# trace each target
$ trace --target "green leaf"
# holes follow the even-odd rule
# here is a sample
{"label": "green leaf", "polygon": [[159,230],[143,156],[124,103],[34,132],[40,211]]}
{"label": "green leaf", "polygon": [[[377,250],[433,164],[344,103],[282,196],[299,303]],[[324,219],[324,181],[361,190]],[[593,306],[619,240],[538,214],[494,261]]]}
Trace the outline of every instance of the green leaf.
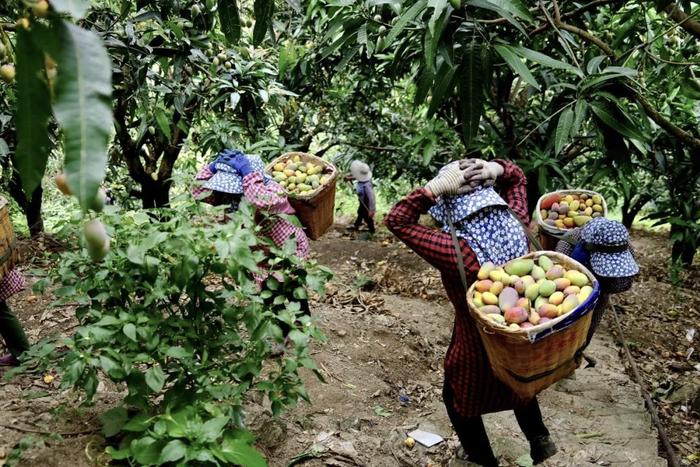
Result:
{"label": "green leaf", "polygon": [[448,0],[428,0],[427,8],[433,8],[433,12],[428,22],[428,30],[431,35],[435,35],[435,26],[437,21],[442,15],[448,4]]}
{"label": "green leaf", "polygon": [[[43,51],[38,47],[32,37],[32,33],[19,27],[17,34],[16,52],[17,60],[17,104],[16,127],[18,143],[13,163],[19,173],[24,191],[29,199],[33,192],[40,184],[43,177],[50,152],[51,144],[49,136],[48,123],[51,113],[51,101],[48,87],[43,75],[44,65]],[[44,28],[40,24],[35,28]]]}
{"label": "green leaf", "polygon": [[579,99],[576,103],[574,111],[574,121],[571,132],[571,135],[574,136],[578,135],[582,124],[586,117],[587,113],[587,104],[585,100]]}
{"label": "green leaf", "polygon": [[254,45],[259,45],[264,39],[266,34],[272,23],[272,19],[274,11],[274,0],[255,0],[254,5],[254,11],[255,21],[253,33],[253,41]]}
{"label": "green leaf", "polygon": [[601,55],[595,57],[588,62],[586,68],[587,73],[590,75],[598,73],[601,64],[604,60],[608,58],[607,55]]}
{"label": "green leaf", "polygon": [[238,8],[236,0],[218,0],[217,7],[221,28],[227,41],[231,44],[235,44],[239,41],[241,34],[241,22]]}
{"label": "green leaf", "polygon": [[363,23],[359,28],[358,30],[357,37],[357,43],[360,44],[365,45],[368,43],[367,30],[367,23]]}
{"label": "green leaf", "polygon": [[139,413],[128,421],[122,428],[123,431],[134,432],[141,432],[145,431],[149,426],[151,422],[151,417],[144,413]]}
{"label": "green leaf", "polygon": [[136,330],[136,326],[132,323],[128,323],[123,326],[123,331],[124,335],[128,337],[130,339],[135,342],[137,341]]}
{"label": "green leaf", "polygon": [[214,442],[220,437],[224,427],[229,423],[229,417],[222,416],[209,420],[203,424],[202,428],[202,432],[205,440],[210,442]]}
{"label": "green leaf", "polygon": [[182,441],[178,440],[172,440],[164,446],[159,459],[159,463],[175,462],[181,459],[185,456],[187,449],[186,445]]}
{"label": "green leaf", "polygon": [[487,9],[495,12],[507,20],[521,32],[525,35],[527,35],[527,31],[525,29],[515,17],[519,15],[514,15],[513,13],[502,8],[496,4],[501,2],[493,2],[485,0],[468,0],[465,5],[474,7]]}
{"label": "green leaf", "polygon": [[252,447],[244,441],[238,439],[226,438],[223,442],[220,449],[220,455],[225,461],[248,467],[267,467],[267,463],[263,457]]}
{"label": "green leaf", "polygon": [[604,124],[626,137],[632,139],[636,139],[640,141],[645,141],[644,137],[624,113],[611,104],[599,103],[591,103],[590,106],[595,114]]}
{"label": "green leaf", "polygon": [[188,351],[184,348],[180,346],[172,346],[166,351],[166,355],[172,358],[181,359],[192,358],[192,353]]}
{"label": "green leaf", "polygon": [[459,70],[458,77],[459,109],[463,133],[463,140],[466,148],[470,148],[473,138],[477,135],[481,116],[483,111],[483,82],[481,56],[482,52],[480,44],[473,41],[465,47],[462,63]]}
{"label": "green leaf", "polygon": [[527,67],[515,53],[512,47],[503,45],[496,45],[494,48],[500,56],[504,59],[511,69],[519,75],[529,84],[539,90],[540,89],[539,85]]}
{"label": "green leaf", "polygon": [[567,107],[560,115],[555,134],[555,154],[559,154],[567,143],[571,132],[574,117],[574,113],[571,107]]}
{"label": "green leaf", "polygon": [[56,81],[54,113],[63,131],[65,159],[65,169],[68,185],[72,192],[78,199],[82,208],[87,209],[92,205],[105,173],[107,158],[107,143],[112,130],[111,89],[111,64],[106,51],[99,37],[94,33],[80,28],[67,22],[60,21],[55,23],[58,30],[58,40],[61,45],[55,58],[61,77]]}
{"label": "green leaf", "polygon": [[525,20],[532,23],[534,19],[529,11],[523,3],[518,0],[485,0],[485,3],[488,3],[501,10],[506,11],[510,13],[515,16]]}
{"label": "green leaf", "polygon": [[106,438],[112,437],[120,432],[128,419],[127,410],[122,405],[109,410],[100,416],[100,419],[103,425],[102,431]]}
{"label": "green leaf", "polygon": [[155,110],[155,117],[157,125],[166,137],[169,142],[171,138],[170,120],[167,115],[163,109],[159,108]]}
{"label": "green leaf", "polygon": [[51,0],[50,5],[51,3],[52,8],[59,13],[64,13],[69,15],[76,19],[82,18],[87,10],[89,6],[89,2],[86,0]]}
{"label": "green leaf", "polygon": [[161,448],[164,444],[161,442],[157,442],[151,437],[147,436],[133,441],[132,440],[130,447],[136,461],[142,465],[152,465],[157,463],[160,456]]}
{"label": "green leaf", "polygon": [[381,48],[378,48],[377,52],[380,52],[393,43],[393,42],[411,21],[412,21],[417,17],[426,9],[428,0],[419,0],[403,13],[384,40]]}
{"label": "green leaf", "polygon": [[151,390],[156,393],[160,392],[162,390],[165,383],[165,374],[160,366],[154,366],[147,370],[145,375],[145,379],[146,383]]}
{"label": "green leaf", "polygon": [[583,72],[577,68],[569,64],[559,60],[557,60],[549,56],[533,50],[523,47],[514,47],[513,50],[521,56],[538,64],[551,68],[564,70],[583,78]]}

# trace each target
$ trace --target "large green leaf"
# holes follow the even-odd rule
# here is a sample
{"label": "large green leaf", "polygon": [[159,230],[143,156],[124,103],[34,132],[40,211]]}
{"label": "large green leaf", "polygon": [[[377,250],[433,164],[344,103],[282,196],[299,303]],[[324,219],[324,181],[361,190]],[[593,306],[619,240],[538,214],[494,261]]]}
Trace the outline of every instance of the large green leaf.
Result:
{"label": "large green leaf", "polygon": [[619,109],[614,104],[608,103],[598,103],[591,103],[590,106],[597,117],[606,125],[613,130],[626,137],[631,139],[635,139],[641,141],[645,141],[644,135],[637,129],[632,121]]}
{"label": "large green leaf", "polygon": [[529,84],[539,90],[539,85],[526,65],[522,61],[520,57],[515,53],[512,47],[504,45],[497,45],[494,47],[497,52],[515,72],[519,75]]}
{"label": "large green leaf", "polygon": [[[51,106],[49,89],[43,75],[44,65],[43,51],[36,45],[30,32],[20,28],[17,34],[16,54],[17,58],[17,104],[16,127],[18,143],[13,163],[19,173],[23,188],[27,196],[31,198],[31,194],[41,182],[47,163],[51,147],[48,129],[48,122],[51,115]],[[38,24],[36,28],[43,28]]]}
{"label": "large green leaf", "polygon": [[50,3],[54,10],[60,13],[65,13],[75,18],[82,18],[86,11],[89,6],[88,0],[51,0]]}
{"label": "large green leaf", "polygon": [[55,90],[54,114],[62,129],[64,138],[65,170],[69,187],[85,210],[90,206],[104,177],[107,160],[107,142],[113,127],[111,104],[111,64],[107,53],[99,37],[95,34],[64,21],[53,23],[57,33],[57,43],[61,44],[54,58],[57,63],[59,72]]}
{"label": "large green leaf", "polygon": [[567,107],[560,115],[555,134],[555,154],[559,154],[567,143],[570,135],[574,118],[574,113],[571,107]]}
{"label": "large green leaf", "polygon": [[267,467],[267,463],[263,457],[251,446],[244,440],[227,437],[221,444],[220,450],[217,454],[217,457],[221,457],[226,461],[238,465],[249,467]]}
{"label": "large green leaf", "polygon": [[513,25],[521,32],[525,35],[527,35],[527,31],[516,18],[518,15],[503,8],[498,4],[503,2],[494,2],[486,0],[469,0],[464,4],[469,6],[486,9],[493,11],[508,21]]}
{"label": "large green leaf", "polygon": [[573,125],[571,131],[571,136],[576,136],[579,132],[582,124],[586,117],[587,113],[587,104],[585,100],[579,99],[576,103],[574,111],[574,120]]}
{"label": "large green leaf", "polygon": [[255,45],[259,45],[264,39],[272,23],[274,8],[274,0],[255,0],[254,5],[254,9],[255,21],[253,33],[253,41]]}
{"label": "large green leaf", "polygon": [[379,52],[393,43],[393,42],[405,28],[408,24],[421,14],[427,7],[428,0],[419,0],[403,13],[391,30],[384,41],[382,48],[377,51]]}
{"label": "large green leaf", "polygon": [[475,41],[466,46],[463,55],[463,60],[458,73],[459,113],[463,131],[463,139],[465,147],[469,148],[473,139],[477,134],[481,116],[483,109],[483,83],[486,81],[482,75],[483,70],[482,63],[482,54],[481,45]]}
{"label": "large green leaf", "polygon": [[434,72],[438,44],[445,28],[449,20],[452,8],[448,6],[442,13],[434,27],[426,29],[424,40],[424,50],[426,67],[430,70],[431,73]]}
{"label": "large green leaf", "polygon": [[160,392],[162,390],[165,383],[165,375],[163,371],[160,366],[153,366],[146,372],[145,377],[145,381],[149,388],[156,393]]}
{"label": "large green leaf", "polygon": [[539,64],[551,68],[564,70],[583,78],[583,72],[577,68],[565,62],[553,58],[549,56],[533,50],[523,47],[516,47],[512,49],[521,56]]}
{"label": "large green leaf", "polygon": [[431,99],[427,114],[428,117],[432,117],[443,102],[446,96],[451,93],[454,87],[454,77],[457,69],[456,67],[445,62],[444,61],[437,73],[433,88],[431,94]]}
{"label": "large green leaf", "polygon": [[221,24],[221,28],[228,42],[232,44],[237,43],[241,35],[241,22],[238,8],[236,0],[218,0],[217,4],[218,13]]}

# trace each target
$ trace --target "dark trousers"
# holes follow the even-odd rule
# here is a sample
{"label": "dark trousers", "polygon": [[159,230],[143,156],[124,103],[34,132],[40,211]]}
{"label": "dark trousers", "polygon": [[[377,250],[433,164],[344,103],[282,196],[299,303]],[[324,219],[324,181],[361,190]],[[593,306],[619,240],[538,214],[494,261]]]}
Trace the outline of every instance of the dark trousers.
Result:
{"label": "dark trousers", "polygon": [[0,332],[7,348],[13,356],[18,357],[25,351],[29,349],[29,343],[26,335],[20,322],[17,318],[11,311],[5,300],[0,302]]}
{"label": "dark trousers", "polygon": [[[465,417],[457,413],[454,408],[454,395],[449,383],[445,382],[443,389],[443,398],[448,414],[462,446],[470,461],[487,467],[498,466],[498,462],[493,453],[487,433],[481,416]],[[516,419],[521,429],[529,441],[550,434],[544,424],[537,400],[534,398],[524,407],[514,411]]]}
{"label": "dark trousers", "polygon": [[374,219],[369,215],[369,211],[362,202],[361,202],[357,212],[357,218],[354,224],[355,228],[359,228],[363,222],[363,221],[367,224],[369,232],[373,234],[375,231]]}

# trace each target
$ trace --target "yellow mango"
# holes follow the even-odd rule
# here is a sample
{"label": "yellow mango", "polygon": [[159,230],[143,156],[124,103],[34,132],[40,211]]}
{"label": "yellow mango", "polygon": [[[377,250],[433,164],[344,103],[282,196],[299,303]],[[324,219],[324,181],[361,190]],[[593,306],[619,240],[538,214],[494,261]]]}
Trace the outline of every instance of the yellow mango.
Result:
{"label": "yellow mango", "polygon": [[286,168],[284,163],[278,162],[280,163],[275,164],[273,168],[275,169],[273,170],[280,172],[284,170]]}
{"label": "yellow mango", "polygon": [[491,262],[487,262],[482,265],[481,266],[477,274],[477,278],[481,280],[488,279],[489,277],[490,272],[495,269],[496,266]]}
{"label": "yellow mango", "polygon": [[498,297],[492,293],[490,292],[485,292],[483,293],[482,294],[482,300],[485,305],[497,305],[498,303]]}

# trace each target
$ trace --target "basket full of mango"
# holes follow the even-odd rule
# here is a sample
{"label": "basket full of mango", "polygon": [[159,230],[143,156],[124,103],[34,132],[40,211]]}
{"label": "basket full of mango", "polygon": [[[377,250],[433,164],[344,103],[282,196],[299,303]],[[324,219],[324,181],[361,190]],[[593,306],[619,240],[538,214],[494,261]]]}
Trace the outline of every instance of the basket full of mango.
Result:
{"label": "basket full of mango", "polygon": [[570,230],[584,225],[593,218],[607,216],[607,204],[602,196],[597,192],[586,190],[563,190],[546,194],[539,199],[536,210],[536,218],[538,226],[547,233],[558,237]]}
{"label": "basket full of mango", "polygon": [[278,159],[270,166],[268,166],[268,174],[288,192],[291,196],[307,196],[312,195],[330,180],[333,172],[328,163],[319,158],[306,154],[298,153],[282,160]]}

